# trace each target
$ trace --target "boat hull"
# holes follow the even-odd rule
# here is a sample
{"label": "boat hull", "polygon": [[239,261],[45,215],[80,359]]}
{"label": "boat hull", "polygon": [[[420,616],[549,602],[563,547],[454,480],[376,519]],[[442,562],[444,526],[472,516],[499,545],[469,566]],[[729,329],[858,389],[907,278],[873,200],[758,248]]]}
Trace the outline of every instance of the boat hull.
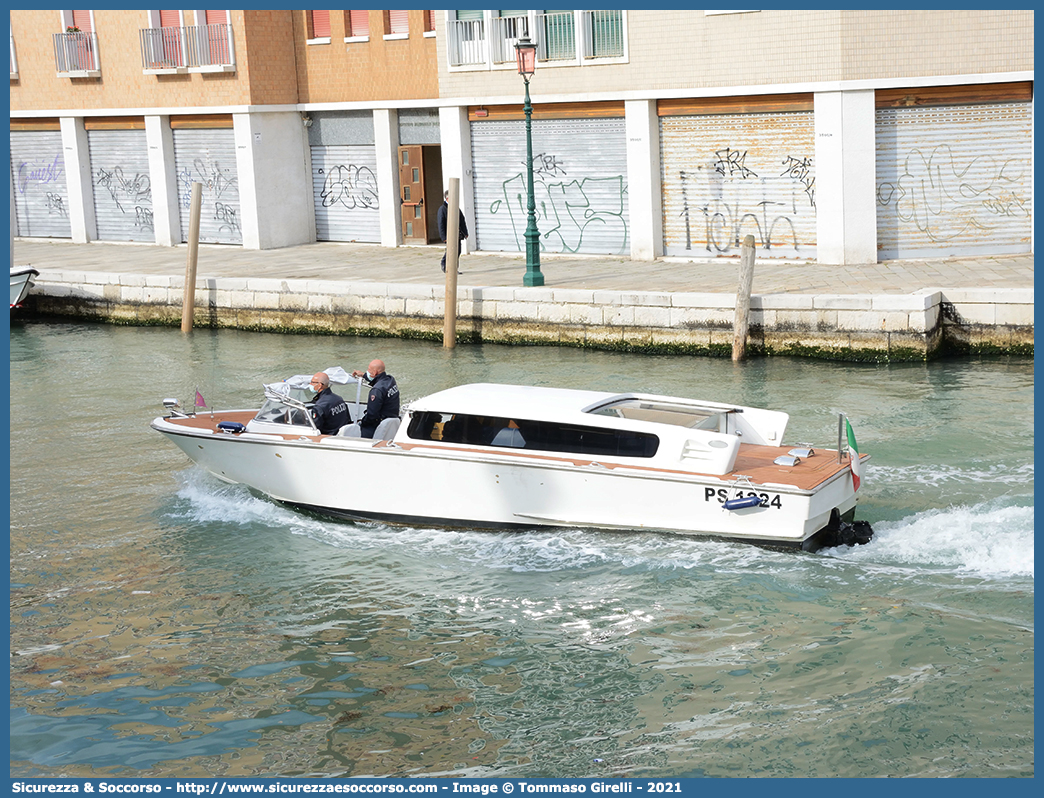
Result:
{"label": "boat hull", "polygon": [[33,286],[35,277],[40,273],[37,270],[30,267],[23,267],[19,268],[12,268],[10,274],[10,304],[11,308],[15,308],[21,304]]}
{"label": "boat hull", "polygon": [[[849,471],[840,471],[813,490],[801,490],[781,485],[737,485],[735,479],[592,461],[567,455],[395,443],[338,437],[223,434],[182,427],[163,418],[152,424],[195,462],[222,480],[241,483],[282,503],[348,518],[401,524],[467,528],[520,529],[571,527],[608,530],[651,530],[735,539],[798,548],[830,524],[832,511],[849,516],[857,503]],[[754,492],[763,499],[759,505],[730,511],[723,506],[726,499]]]}

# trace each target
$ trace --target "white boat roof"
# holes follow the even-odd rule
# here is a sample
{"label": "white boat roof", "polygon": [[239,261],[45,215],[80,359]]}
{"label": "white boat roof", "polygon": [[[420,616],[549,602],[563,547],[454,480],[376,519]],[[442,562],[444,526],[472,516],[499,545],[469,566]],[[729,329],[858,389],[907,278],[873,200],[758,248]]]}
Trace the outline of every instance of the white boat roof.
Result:
{"label": "white boat roof", "polygon": [[[609,403],[630,399],[639,399],[715,410],[740,409],[739,406],[681,398],[637,393],[615,393],[575,389],[483,383],[459,385],[413,401],[408,409],[412,412],[430,411],[505,418],[578,423],[591,423],[595,421],[587,411]],[[601,417],[597,423],[602,423],[608,419]]]}

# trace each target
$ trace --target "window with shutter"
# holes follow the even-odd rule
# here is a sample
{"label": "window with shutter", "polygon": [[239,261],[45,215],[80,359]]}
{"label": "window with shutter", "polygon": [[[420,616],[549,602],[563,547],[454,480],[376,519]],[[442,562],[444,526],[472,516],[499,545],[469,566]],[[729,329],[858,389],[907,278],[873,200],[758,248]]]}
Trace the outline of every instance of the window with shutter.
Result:
{"label": "window with shutter", "polygon": [[78,28],[81,32],[88,33],[93,31],[91,20],[91,10],[72,10],[73,27]]}
{"label": "window with shutter", "polygon": [[226,10],[205,10],[205,24],[209,25],[216,24],[227,24],[228,20]]}
{"label": "window with shutter", "polygon": [[310,39],[330,38],[331,34],[330,10],[313,10],[309,12],[310,18]]}
{"label": "window with shutter", "polygon": [[386,12],[386,35],[408,35],[408,11],[404,10],[392,10]]}
{"label": "window with shutter", "polygon": [[148,40],[150,50],[147,55],[148,64],[150,68],[166,69],[185,66],[185,59],[183,50],[181,14],[179,10],[159,10],[160,30]]}
{"label": "window with shutter", "polygon": [[349,12],[349,36],[354,37],[365,37],[369,36],[369,12],[366,10],[353,10]]}
{"label": "window with shutter", "polygon": [[424,26],[424,32],[435,32],[435,18],[436,10],[426,10],[423,12]]}

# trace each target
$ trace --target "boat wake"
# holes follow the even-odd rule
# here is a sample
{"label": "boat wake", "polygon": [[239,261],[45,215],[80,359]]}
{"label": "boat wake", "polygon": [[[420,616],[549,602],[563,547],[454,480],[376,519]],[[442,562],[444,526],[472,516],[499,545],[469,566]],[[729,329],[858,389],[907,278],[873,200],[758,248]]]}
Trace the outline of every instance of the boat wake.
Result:
{"label": "boat wake", "polygon": [[934,463],[906,466],[882,466],[871,463],[867,470],[867,482],[877,487],[897,485],[908,488],[911,484],[931,488],[988,484],[1032,490],[1034,475],[1034,463],[1029,463],[1013,468],[996,465],[987,465],[980,468],[958,467]]}
{"label": "boat wake", "polygon": [[[349,522],[301,513],[255,495],[242,486],[224,484],[196,468],[184,472],[179,498],[186,503],[176,514],[200,524],[228,524],[243,527],[255,526],[302,536],[338,548],[350,549],[359,556],[398,549],[414,558],[448,564],[465,563],[478,569],[520,572],[557,572],[606,568],[634,571],[668,571],[708,568],[732,573],[769,566],[792,567],[808,556],[792,552],[768,550],[736,542],[709,540],[652,532],[617,532],[535,529],[530,532],[491,532],[419,527],[390,527],[379,523]],[[916,513],[898,520],[874,521],[875,537],[868,545],[822,550],[816,557],[832,558],[874,569],[913,569],[994,580],[1015,577],[1019,585],[1033,578],[1034,509],[1003,498],[984,502]]]}
{"label": "boat wake", "polygon": [[874,522],[875,535],[871,543],[863,547],[844,547],[823,551],[824,556],[841,558],[854,562],[916,566],[950,572],[955,575],[997,580],[1018,577],[1034,578],[1034,506],[1020,506],[1002,498],[984,502],[922,512],[897,521]]}

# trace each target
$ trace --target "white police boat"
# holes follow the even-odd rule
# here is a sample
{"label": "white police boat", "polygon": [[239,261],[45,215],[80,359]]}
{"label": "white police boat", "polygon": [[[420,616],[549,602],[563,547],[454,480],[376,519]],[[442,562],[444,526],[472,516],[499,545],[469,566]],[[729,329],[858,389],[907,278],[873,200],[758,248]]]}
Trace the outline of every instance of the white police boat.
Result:
{"label": "white police boat", "polygon": [[[395,524],[487,529],[581,528],[596,530],[650,530],[724,538],[811,551],[826,546],[867,542],[873,533],[866,521],[854,522],[859,470],[869,456],[851,450],[839,431],[837,450],[782,444],[789,417],[783,412],[665,396],[495,384],[468,384],[441,391],[411,402],[400,418],[384,420],[372,439],[358,437],[357,425],[348,425],[335,435],[321,435],[312,422],[305,393],[308,375],[266,386],[262,409],[182,413],[175,400],[165,400],[169,413],[150,424],[205,469],[224,481],[243,484],[283,504],[346,518]],[[352,379],[340,368],[327,370],[336,393]],[[358,394],[351,418],[360,418]]]}

